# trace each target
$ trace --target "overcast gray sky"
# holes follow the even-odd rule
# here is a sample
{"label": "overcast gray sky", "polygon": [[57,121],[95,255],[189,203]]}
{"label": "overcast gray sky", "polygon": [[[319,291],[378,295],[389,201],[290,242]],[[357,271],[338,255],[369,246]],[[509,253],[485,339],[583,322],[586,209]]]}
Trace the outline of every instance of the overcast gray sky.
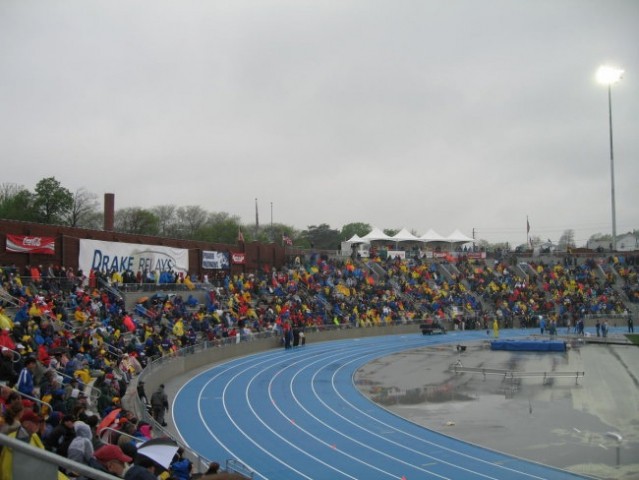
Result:
{"label": "overcast gray sky", "polygon": [[116,208],[198,205],[210,212],[227,212],[254,223],[257,197],[261,224],[273,221],[302,229],[325,222],[335,229],[356,221],[383,228],[403,228],[422,234],[431,228],[446,237],[455,229],[491,242],[508,241],[515,245],[526,241],[526,216],[533,235],[557,241],[565,230],[574,229],[576,243],[582,246],[593,233],[611,233],[611,195],[607,89],[594,80],[598,65],[609,64],[625,69],[624,79],[612,88],[618,235],[639,228],[639,0],[392,0],[384,1],[110,0],[0,0],[0,183],[14,183],[33,189],[40,179],[54,175],[71,192],[83,187],[99,196],[114,192]]}

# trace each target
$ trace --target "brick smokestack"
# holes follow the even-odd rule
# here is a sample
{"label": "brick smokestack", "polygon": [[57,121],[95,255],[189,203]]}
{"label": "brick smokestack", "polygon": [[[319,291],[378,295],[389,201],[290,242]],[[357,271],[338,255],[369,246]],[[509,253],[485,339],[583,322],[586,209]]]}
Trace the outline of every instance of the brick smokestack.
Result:
{"label": "brick smokestack", "polygon": [[114,231],[114,193],[105,193],[104,198],[104,230],[109,232]]}

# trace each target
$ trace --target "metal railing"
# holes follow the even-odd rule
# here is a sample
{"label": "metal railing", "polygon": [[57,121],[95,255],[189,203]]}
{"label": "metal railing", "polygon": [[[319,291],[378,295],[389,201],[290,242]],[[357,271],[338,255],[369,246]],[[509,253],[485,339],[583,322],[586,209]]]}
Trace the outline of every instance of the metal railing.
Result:
{"label": "metal railing", "polygon": [[118,480],[119,477],[94,469],[84,464],[79,463],[57,454],[38,447],[33,446],[28,443],[9,436],[4,434],[0,434],[0,446],[11,450],[12,454],[12,470],[14,479],[35,478],[39,480],[58,480],[58,467],[83,475],[88,478],[96,480]]}
{"label": "metal railing", "polygon": [[16,363],[20,361],[22,359],[22,355],[19,352],[9,348],[10,347],[3,346],[2,348],[3,352],[5,349],[11,352],[12,354],[12,363]]}
{"label": "metal railing", "polygon": [[[113,441],[121,436],[128,437],[132,441],[139,443],[144,443],[146,440],[129,434],[120,430],[118,430],[112,427],[104,427],[100,429],[99,435],[100,439],[110,444],[115,444],[118,442]],[[103,435],[105,432],[109,434],[108,436]]]}
{"label": "metal railing", "polygon": [[22,397],[38,404],[47,406],[50,412],[54,411],[53,410],[51,404],[38,398],[24,393],[19,391],[19,390],[14,389],[15,392]]}
{"label": "metal railing", "polygon": [[2,287],[0,287],[0,300],[4,302],[12,307],[16,308],[20,308],[20,304],[18,299],[14,297]]}
{"label": "metal railing", "polygon": [[235,459],[227,459],[225,468],[227,472],[232,473],[236,473],[244,476],[250,479],[254,479],[254,472],[250,470],[247,466]]}
{"label": "metal railing", "polygon": [[574,378],[577,385],[579,378],[585,377],[585,372],[575,371],[577,372],[555,371],[521,371],[509,369],[499,369],[479,367],[465,367],[460,360],[451,367],[455,374],[466,373],[481,373],[485,379],[487,375],[501,376],[504,380],[513,381],[520,378],[542,378],[544,384],[547,384],[551,378]]}
{"label": "metal railing", "polygon": [[55,370],[55,374],[61,376],[70,380],[75,380],[85,388],[90,390],[88,397],[91,401],[90,402],[91,404],[99,398],[103,394],[98,388],[83,382],[78,378],[72,375],[67,374],[58,370]]}

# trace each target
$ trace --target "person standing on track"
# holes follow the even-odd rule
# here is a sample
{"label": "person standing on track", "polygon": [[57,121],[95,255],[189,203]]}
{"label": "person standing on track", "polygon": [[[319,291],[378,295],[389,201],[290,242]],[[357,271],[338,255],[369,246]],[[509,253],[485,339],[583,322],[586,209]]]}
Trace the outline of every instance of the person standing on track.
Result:
{"label": "person standing on track", "polygon": [[162,383],[152,395],[150,402],[151,402],[152,414],[153,418],[162,426],[166,426],[167,425],[164,418],[165,412],[168,411],[168,398],[164,390],[165,386]]}

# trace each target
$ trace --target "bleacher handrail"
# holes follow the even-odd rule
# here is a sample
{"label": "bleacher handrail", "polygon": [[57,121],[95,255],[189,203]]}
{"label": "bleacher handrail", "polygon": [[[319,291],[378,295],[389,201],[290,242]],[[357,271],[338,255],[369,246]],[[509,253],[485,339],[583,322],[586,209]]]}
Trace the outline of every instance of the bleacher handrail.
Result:
{"label": "bleacher handrail", "polygon": [[[107,473],[90,467],[86,465],[69,459],[61,455],[49,451],[45,449],[36,447],[27,442],[11,437],[5,434],[0,434],[0,446],[21,453],[23,457],[27,457],[31,461],[35,462],[43,468],[38,468],[39,474],[39,480],[58,480],[58,474],[57,470],[49,477],[44,473],[54,470],[45,468],[45,465],[54,465],[95,480],[117,480],[120,478]],[[15,454],[12,461],[18,461]]]}
{"label": "bleacher handrail", "polygon": [[17,363],[22,359],[22,355],[17,351],[5,346],[3,346],[2,348],[3,352],[5,349],[11,352],[12,354],[12,363]]}
{"label": "bleacher handrail", "polygon": [[[100,428],[99,437],[104,440],[103,437],[104,432],[111,432],[117,436],[116,438],[119,438],[119,436],[124,436],[139,443],[144,443],[146,440],[143,439],[114,428],[110,426]],[[111,440],[107,443],[113,443]]]}
{"label": "bleacher handrail", "polygon": [[93,392],[97,392],[97,395],[95,395],[96,401],[102,394],[101,390],[96,387],[93,386],[80,381],[78,378],[72,375],[67,374],[58,370],[54,370],[55,374],[59,375],[70,380],[75,380],[82,384],[84,387],[89,389]]}
{"label": "bleacher handrail", "polygon": [[22,397],[38,404],[47,406],[50,412],[54,411],[53,410],[51,404],[39,398],[23,393],[16,389],[14,389],[15,392]]}
{"label": "bleacher handrail", "polygon": [[2,300],[10,305],[11,307],[16,308],[20,308],[20,300],[10,294],[3,286],[0,286],[0,300]]}

